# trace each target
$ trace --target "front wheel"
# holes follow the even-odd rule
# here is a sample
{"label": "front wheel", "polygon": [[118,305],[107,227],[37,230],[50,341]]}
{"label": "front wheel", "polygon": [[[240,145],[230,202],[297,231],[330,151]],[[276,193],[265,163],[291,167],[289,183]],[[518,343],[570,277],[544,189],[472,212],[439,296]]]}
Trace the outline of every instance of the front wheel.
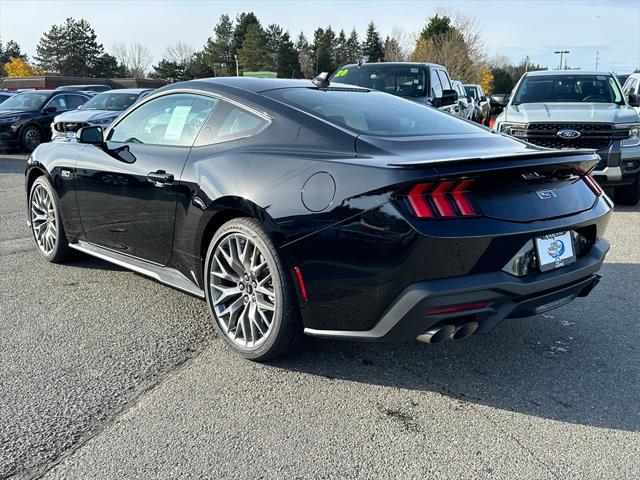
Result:
{"label": "front wheel", "polygon": [[295,294],[289,274],[275,247],[258,221],[248,218],[238,218],[225,223],[216,233],[210,242],[205,261],[205,290],[207,302],[217,331],[236,352],[250,360],[263,361],[282,356],[296,348],[304,337]]}
{"label": "front wheel", "polygon": [[40,176],[32,184],[29,195],[29,219],[33,236],[41,255],[50,262],[57,263],[62,262],[68,254],[69,248],[61,219],[57,196],[46,177]]}
{"label": "front wheel", "polygon": [[22,131],[20,138],[20,144],[23,151],[29,153],[39,146],[42,141],[42,135],[40,130],[36,127],[32,125],[27,125]]}
{"label": "front wheel", "polygon": [[635,181],[631,185],[620,187],[615,188],[615,202],[622,205],[636,205],[640,200],[640,176],[635,179]]}

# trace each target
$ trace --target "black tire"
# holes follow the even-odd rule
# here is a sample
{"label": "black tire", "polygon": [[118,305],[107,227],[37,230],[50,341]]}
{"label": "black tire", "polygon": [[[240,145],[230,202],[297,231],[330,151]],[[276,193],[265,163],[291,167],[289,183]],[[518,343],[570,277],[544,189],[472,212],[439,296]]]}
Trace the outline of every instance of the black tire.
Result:
{"label": "black tire", "polygon": [[[297,300],[290,273],[281,259],[275,246],[258,221],[252,218],[236,218],[222,225],[216,232],[211,240],[206,254],[204,275],[206,300],[217,332],[234,350],[246,359],[261,362],[283,356],[299,347],[304,337]],[[272,298],[274,306],[271,321],[258,346],[251,347],[239,345],[231,336],[238,335],[241,320],[243,335],[246,341],[245,327],[249,324],[254,339],[249,310],[251,302],[258,298],[258,290],[249,291],[250,278],[244,291],[238,294],[237,301],[244,301],[244,306],[241,302],[236,309],[243,309],[235,321],[235,331],[231,327],[232,321],[230,316],[227,327],[224,320],[219,318],[218,309],[222,310],[222,317],[228,304],[214,304],[213,296],[217,296],[220,303],[220,289],[212,287],[212,268],[219,268],[219,263],[213,264],[216,255],[221,258],[221,250],[229,246],[232,238],[245,238],[253,242],[253,246],[264,259],[270,275],[269,287],[273,292]],[[236,280],[223,280],[232,286]],[[245,310],[248,323],[244,324]],[[236,300],[229,300],[228,303],[236,303]],[[255,278],[259,278],[257,272]]]}
{"label": "black tire", "polygon": [[622,205],[627,205],[632,206],[637,204],[640,200],[640,175],[631,185],[620,187],[615,188],[615,203]]}
{"label": "black tire", "polygon": [[22,131],[20,137],[20,145],[22,150],[28,153],[32,152],[43,140],[42,133],[39,128],[33,125],[27,125]]}
{"label": "black tire", "polygon": [[[32,234],[38,250],[43,257],[48,261],[54,263],[61,263],[68,257],[70,250],[60,214],[59,203],[58,198],[46,177],[41,175],[34,182],[31,187],[29,194],[28,213]],[[49,216],[49,222],[55,225],[55,238],[51,250],[43,246],[44,242],[39,241],[37,236],[36,229],[39,224],[34,215],[42,210],[34,207],[34,198],[40,191],[44,188],[49,196],[53,207],[47,215]]]}

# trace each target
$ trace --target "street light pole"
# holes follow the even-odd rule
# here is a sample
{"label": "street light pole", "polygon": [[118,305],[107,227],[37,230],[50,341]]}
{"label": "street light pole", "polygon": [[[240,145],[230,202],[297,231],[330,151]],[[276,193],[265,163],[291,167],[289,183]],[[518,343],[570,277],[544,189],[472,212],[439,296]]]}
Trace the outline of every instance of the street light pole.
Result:
{"label": "street light pole", "polygon": [[234,56],[236,67],[236,75],[238,78],[239,74],[239,69],[238,58],[237,54],[234,54]]}
{"label": "street light pole", "polygon": [[558,51],[554,51],[554,54],[560,54],[560,59],[559,68],[557,69],[561,70],[562,69],[563,55],[565,54],[569,54],[570,52],[571,51],[564,50],[560,50]]}

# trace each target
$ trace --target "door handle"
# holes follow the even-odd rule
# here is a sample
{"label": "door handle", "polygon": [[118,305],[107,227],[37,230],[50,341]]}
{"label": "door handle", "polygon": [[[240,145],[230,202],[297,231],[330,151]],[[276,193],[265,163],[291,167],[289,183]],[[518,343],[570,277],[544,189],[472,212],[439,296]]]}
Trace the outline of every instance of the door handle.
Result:
{"label": "door handle", "polygon": [[159,170],[155,172],[151,172],[147,174],[147,180],[152,183],[156,186],[162,186],[173,183],[174,179],[174,175],[168,173],[163,170]]}

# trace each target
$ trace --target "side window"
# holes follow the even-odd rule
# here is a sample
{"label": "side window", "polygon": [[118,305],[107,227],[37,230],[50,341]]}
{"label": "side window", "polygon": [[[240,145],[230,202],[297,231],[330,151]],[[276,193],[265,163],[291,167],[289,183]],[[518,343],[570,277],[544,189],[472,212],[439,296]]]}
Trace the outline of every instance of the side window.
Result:
{"label": "side window", "polygon": [[435,69],[430,69],[431,96],[434,98],[438,98],[442,97],[443,91],[442,85]]}
{"label": "side window", "polygon": [[133,111],[114,127],[109,136],[109,140],[116,142],[177,146],[191,146],[206,120],[219,102],[216,98],[193,94],[169,94],[152,100]]}
{"label": "side window", "polygon": [[624,87],[623,88],[623,93],[626,95],[633,94],[636,92],[636,88],[638,81],[635,79],[630,77],[625,83]]}
{"label": "side window", "polygon": [[448,75],[444,70],[438,70],[438,75],[440,79],[443,89],[452,89],[449,76]]}
{"label": "side window", "polygon": [[46,107],[56,107],[57,111],[63,111],[68,109],[65,99],[65,95],[57,95],[51,99],[48,103]]}
{"label": "side window", "polygon": [[224,101],[220,101],[220,106],[210,118],[198,137],[195,144],[197,146],[219,143],[256,135],[269,125],[269,121],[262,117],[243,108]]}
{"label": "side window", "polygon": [[76,109],[80,106],[84,104],[88,100],[84,97],[79,95],[65,95],[65,100],[68,109]]}

